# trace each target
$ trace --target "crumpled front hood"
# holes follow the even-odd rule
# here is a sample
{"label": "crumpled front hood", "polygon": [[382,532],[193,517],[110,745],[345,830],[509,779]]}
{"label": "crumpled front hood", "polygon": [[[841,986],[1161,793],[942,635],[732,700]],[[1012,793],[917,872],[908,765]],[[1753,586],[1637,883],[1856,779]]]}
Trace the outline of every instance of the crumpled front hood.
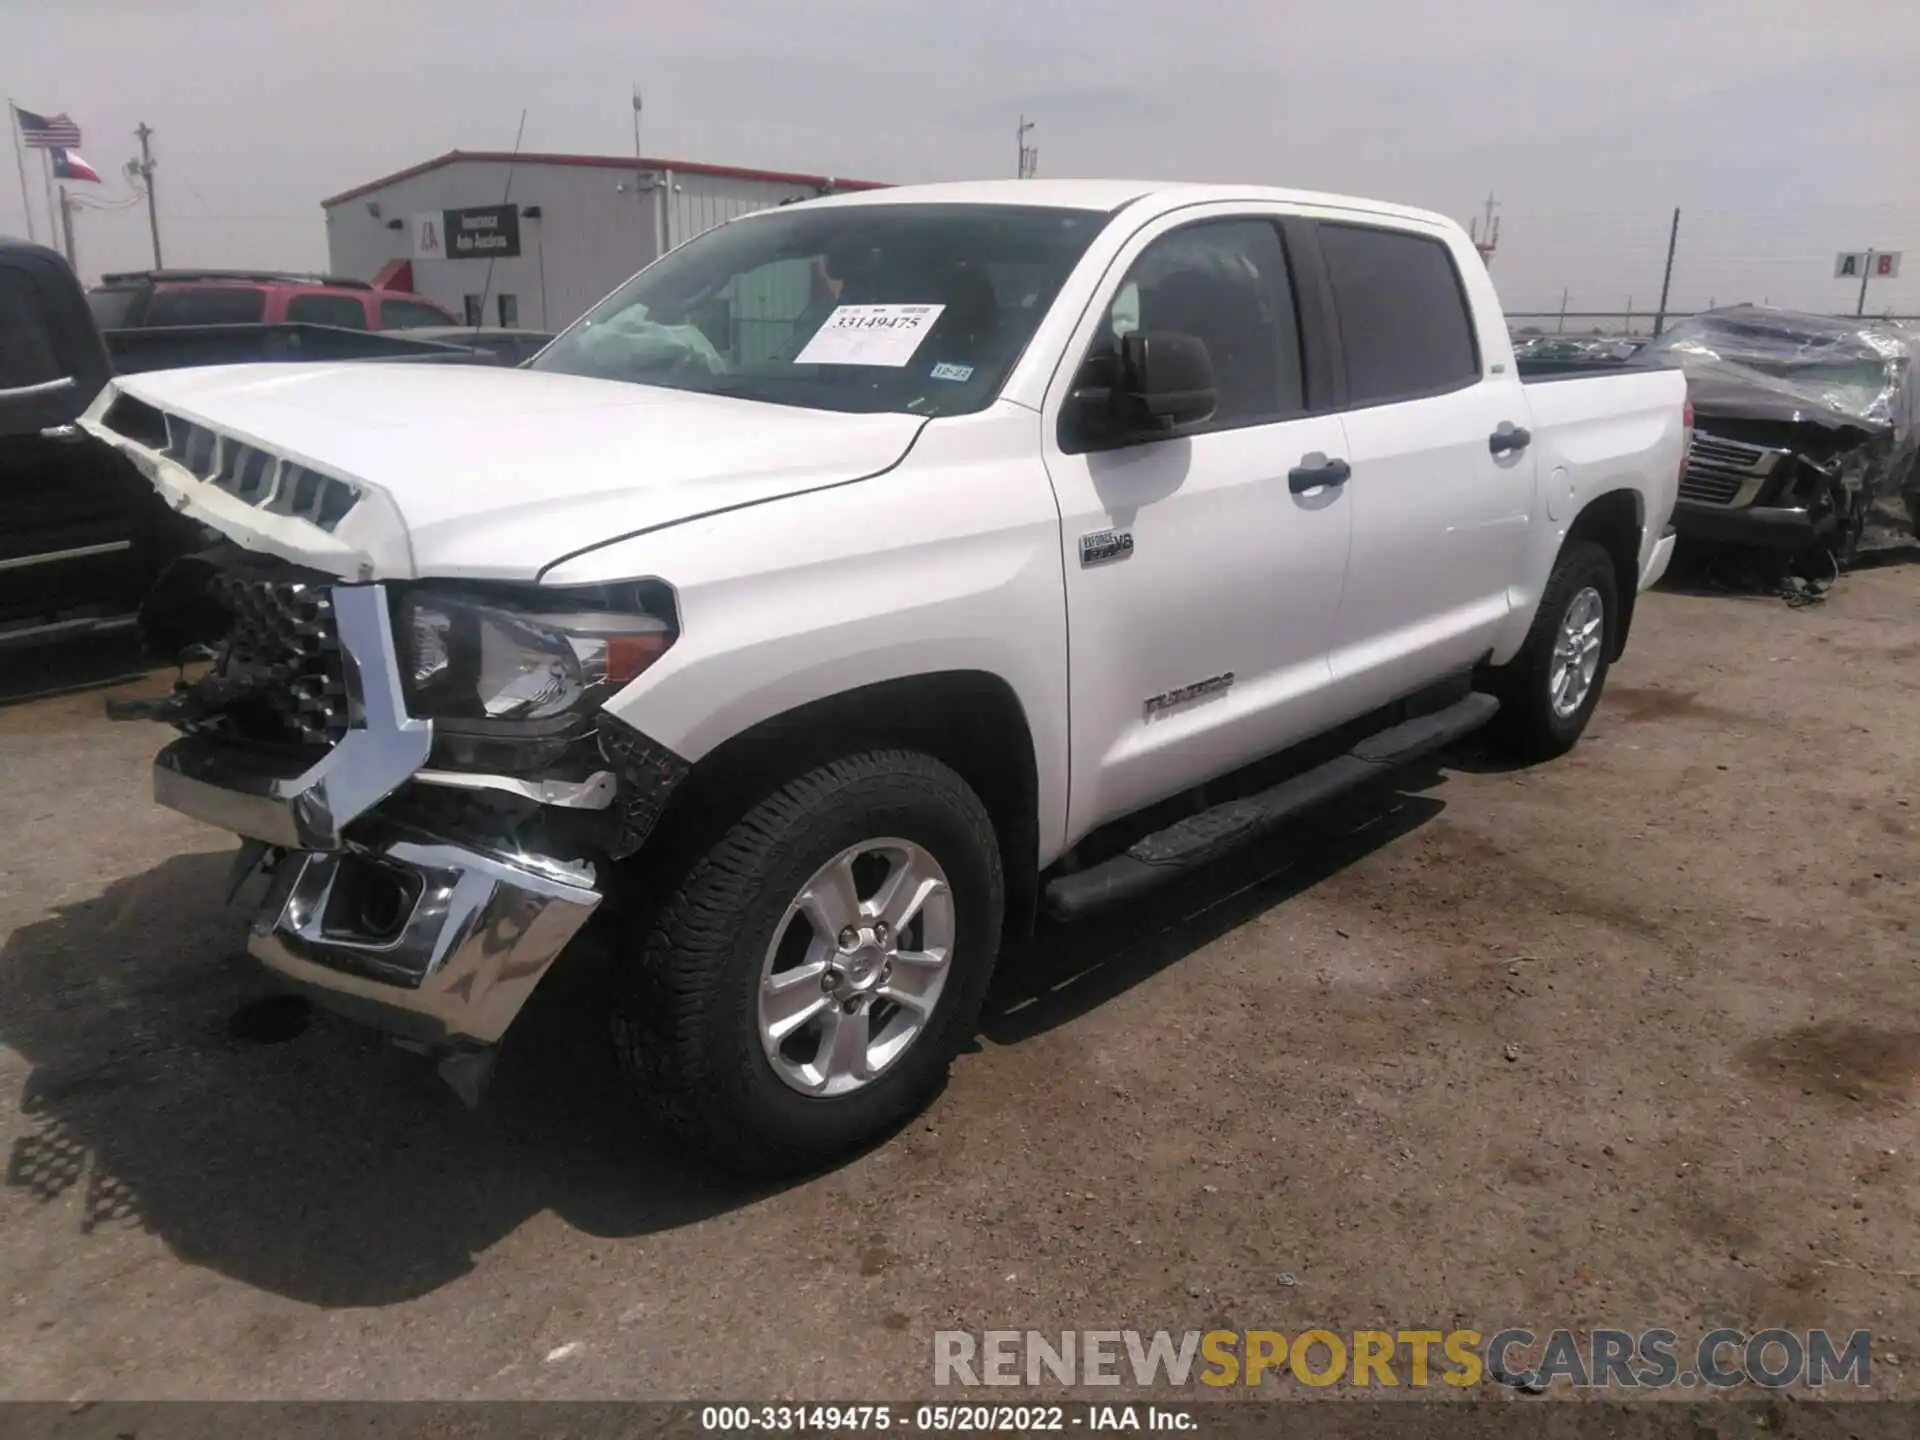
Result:
{"label": "crumpled front hood", "polygon": [[1688,371],[1689,398],[1701,420],[1718,417],[1810,424],[1824,430],[1855,432],[1864,436],[1884,433],[1892,428],[1887,422],[1815,405],[1804,394],[1786,385],[1766,385],[1765,378],[1723,367],[1700,367]]}
{"label": "crumpled front hood", "polygon": [[[716,512],[868,477],[893,467],[908,450],[925,419],[899,414],[854,415],[815,411],[589,378],[503,368],[350,362],[207,367],[118,378],[87,415],[88,427],[129,453],[172,503],[243,544],[337,573],[369,579],[425,576],[531,579],[560,558],[626,536]],[[331,531],[251,505],[102,424],[117,393],[357,488],[361,498]]]}

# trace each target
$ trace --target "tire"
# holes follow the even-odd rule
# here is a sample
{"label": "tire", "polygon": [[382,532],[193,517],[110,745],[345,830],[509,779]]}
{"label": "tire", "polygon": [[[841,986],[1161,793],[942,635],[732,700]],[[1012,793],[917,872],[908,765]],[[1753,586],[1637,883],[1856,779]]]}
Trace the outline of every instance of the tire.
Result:
{"label": "tire", "polygon": [[[1488,730],[1490,740],[1514,758],[1532,761],[1554,758],[1569,751],[1579,739],[1599,701],[1610,666],[1621,615],[1615,569],[1609,553],[1593,542],[1577,541],[1565,547],[1555,563],[1525,643],[1514,659],[1494,673],[1491,689],[1503,702]],[[1591,678],[1579,703],[1564,712],[1556,703],[1556,645],[1576,603],[1585,603],[1590,592],[1600,603],[1599,645]]]}
{"label": "tire", "polygon": [[[691,857],[677,886],[631,934],[617,981],[613,1023],[617,1051],[632,1086],[679,1140],[721,1169],[755,1180],[814,1170],[886,1136],[925,1107],[944,1084],[953,1056],[971,1037],[1000,943],[1004,882],[992,820],[974,791],[950,768],[920,753],[889,749],[824,763],[766,792],[704,852]],[[821,984],[792,985],[793,1003],[821,1007],[773,1056],[762,1036],[762,993],[773,967],[807,962],[830,966],[844,987],[875,984],[885,954],[868,928],[852,954],[794,907],[824,868],[877,839],[903,848],[864,850],[846,871],[864,902],[874,875],[943,873],[950,902],[943,911],[937,888],[894,938],[899,954],[931,955],[936,931],[949,938],[943,979],[924,1015],[886,998],[894,989],[843,990],[878,1047],[900,1015],[919,1028],[894,1056],[872,1064],[872,1078],[841,1073],[842,1093],[808,1093],[799,1087],[805,1066],[788,1056],[817,1045],[814,1072],[831,1070],[826,1031],[849,1015]],[[887,962],[903,980],[926,973],[903,960]],[[890,868],[918,854],[913,873]],[[771,977],[783,983],[800,971],[788,968]]]}

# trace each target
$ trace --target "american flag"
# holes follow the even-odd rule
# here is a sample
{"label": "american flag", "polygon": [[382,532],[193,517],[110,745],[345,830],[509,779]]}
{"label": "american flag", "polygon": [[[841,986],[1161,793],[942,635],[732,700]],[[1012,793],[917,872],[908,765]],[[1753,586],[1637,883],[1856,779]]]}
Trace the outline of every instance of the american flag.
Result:
{"label": "american flag", "polygon": [[77,124],[64,113],[48,117],[24,110],[16,106],[14,112],[22,141],[27,148],[52,148],[75,149],[81,144],[81,133]]}

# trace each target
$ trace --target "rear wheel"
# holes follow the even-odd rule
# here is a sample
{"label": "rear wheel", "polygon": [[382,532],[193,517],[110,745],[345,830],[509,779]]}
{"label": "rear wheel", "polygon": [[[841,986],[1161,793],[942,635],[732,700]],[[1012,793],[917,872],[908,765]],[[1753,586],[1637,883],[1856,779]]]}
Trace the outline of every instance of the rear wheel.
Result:
{"label": "rear wheel", "polygon": [[1521,759],[1549,759],[1569,751],[1583,733],[1603,690],[1619,620],[1618,588],[1611,556],[1597,544],[1581,540],[1567,546],[1556,561],[1525,644],[1512,662],[1496,671],[1491,689],[1503,702],[1488,732],[1497,745]]}
{"label": "rear wheel", "polygon": [[684,880],[644,927],[634,964],[624,977],[614,1019],[617,1047],[631,1079],[681,1139],[723,1167],[752,1177],[812,1169],[883,1136],[929,1103],[972,1030],[1000,940],[1003,882],[992,823],[975,793],[950,768],[918,753],[885,750],[820,766],[768,792],[690,867]]}

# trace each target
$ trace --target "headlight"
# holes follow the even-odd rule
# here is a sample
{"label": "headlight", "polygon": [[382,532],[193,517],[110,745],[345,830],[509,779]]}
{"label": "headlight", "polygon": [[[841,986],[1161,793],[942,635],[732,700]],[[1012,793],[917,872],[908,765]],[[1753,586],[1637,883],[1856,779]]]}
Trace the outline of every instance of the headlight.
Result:
{"label": "headlight", "polygon": [[521,723],[562,722],[590,710],[644,670],[669,648],[676,634],[670,593],[655,583],[568,590],[496,586],[411,588],[401,594],[396,617],[397,642],[409,713],[424,718]]}

